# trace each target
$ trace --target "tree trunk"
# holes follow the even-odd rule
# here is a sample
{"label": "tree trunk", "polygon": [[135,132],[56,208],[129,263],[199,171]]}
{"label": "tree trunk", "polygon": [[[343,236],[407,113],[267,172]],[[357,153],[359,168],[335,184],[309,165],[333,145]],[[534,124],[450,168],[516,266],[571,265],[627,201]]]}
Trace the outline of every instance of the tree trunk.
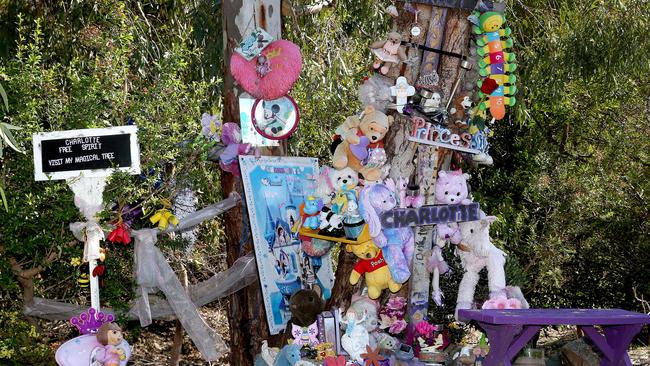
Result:
{"label": "tree trunk", "polygon": [[[235,84],[229,69],[230,58],[238,42],[257,27],[263,28],[278,40],[281,33],[281,0],[229,0],[223,2],[224,68],[224,120],[239,123],[239,115],[238,98],[241,91]],[[269,339],[269,335],[259,282],[255,282],[250,286],[230,296],[229,306],[230,346],[230,365],[252,365],[263,339]],[[244,233],[243,220],[249,220],[245,205],[246,200],[242,198],[242,205],[227,212],[224,216],[224,227],[227,240],[227,260],[229,267],[241,256],[254,250],[249,229]],[[222,190],[224,197],[234,191],[243,195],[242,183],[240,178],[227,173],[222,173]],[[276,149],[270,153],[280,154],[284,149]],[[246,236],[247,240],[242,240],[242,234]]]}

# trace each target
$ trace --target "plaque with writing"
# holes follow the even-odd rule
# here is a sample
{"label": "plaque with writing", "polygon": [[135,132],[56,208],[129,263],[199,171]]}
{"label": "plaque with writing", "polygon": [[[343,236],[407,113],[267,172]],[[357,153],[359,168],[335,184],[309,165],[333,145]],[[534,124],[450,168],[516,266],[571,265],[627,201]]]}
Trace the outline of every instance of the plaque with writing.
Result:
{"label": "plaque with writing", "polygon": [[477,4],[477,0],[412,0],[412,2],[417,3],[426,4],[440,7],[453,8],[457,8],[473,10]]}
{"label": "plaque with writing", "polygon": [[383,213],[380,219],[381,223],[383,229],[390,229],[413,226],[421,226],[452,222],[476,221],[480,219],[480,207],[479,203],[474,202],[467,205],[435,205],[423,206],[419,208],[397,208]]}
{"label": "plaque with writing", "polygon": [[140,174],[139,159],[139,150],[137,142],[137,126],[121,126],[108,128],[59,131],[33,134],[33,140],[35,171],[35,180],[66,179],[82,175],[87,177],[108,176],[115,170],[120,170],[136,174]]}

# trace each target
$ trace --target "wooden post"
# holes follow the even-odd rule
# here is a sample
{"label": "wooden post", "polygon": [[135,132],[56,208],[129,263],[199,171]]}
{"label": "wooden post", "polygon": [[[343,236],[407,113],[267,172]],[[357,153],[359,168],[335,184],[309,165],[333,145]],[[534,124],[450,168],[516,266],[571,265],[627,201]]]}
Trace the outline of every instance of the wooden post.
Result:
{"label": "wooden post", "polygon": [[[242,38],[259,26],[277,39],[281,37],[281,0],[226,0],[222,4],[224,47],[224,105],[223,120],[239,123],[238,98],[241,92],[232,78],[229,67],[230,58],[235,47]],[[229,306],[230,348],[230,365],[251,365],[264,339],[270,339],[259,283],[257,282],[230,296]],[[227,212],[224,216],[224,227],[227,239],[227,262],[230,267],[240,256],[252,251],[252,242],[247,232],[248,240],[242,240],[243,228],[243,221],[248,220],[244,199],[242,205]],[[221,179],[223,196],[227,196],[234,191],[243,195],[241,179],[224,172]],[[270,153],[281,154],[286,148],[276,148]]]}

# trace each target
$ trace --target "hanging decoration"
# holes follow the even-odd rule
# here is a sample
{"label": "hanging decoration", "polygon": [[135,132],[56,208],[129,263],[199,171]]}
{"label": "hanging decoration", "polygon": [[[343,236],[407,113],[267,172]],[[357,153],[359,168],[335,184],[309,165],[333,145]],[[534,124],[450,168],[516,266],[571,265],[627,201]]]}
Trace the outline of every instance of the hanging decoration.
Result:
{"label": "hanging decoration", "polygon": [[503,119],[505,115],[505,106],[515,106],[516,100],[513,95],[516,91],[516,77],[510,73],[516,69],[514,54],[505,50],[512,48],[513,44],[512,38],[501,39],[511,34],[510,27],[502,28],[505,18],[503,14],[495,11],[489,11],[481,13],[477,12],[473,14],[478,23],[472,27],[473,32],[478,35],[476,42],[478,55],[483,58],[478,61],[480,75],[485,78],[477,83],[481,90],[478,94],[482,100],[479,105],[480,110],[489,109],[490,113],[494,119],[499,120]]}
{"label": "hanging decoration", "polygon": [[287,40],[277,40],[270,43],[252,59],[248,60],[238,53],[233,53],[230,62],[230,70],[237,83],[248,93],[257,99],[274,100],[286,95],[298,79],[302,65],[302,58],[299,47]]}
{"label": "hanging decoration", "polygon": [[300,116],[298,106],[293,98],[287,95],[274,100],[266,100],[260,99],[256,100],[251,110],[252,124],[258,133],[265,138],[272,140],[279,140],[289,138],[296,130],[300,120]]}

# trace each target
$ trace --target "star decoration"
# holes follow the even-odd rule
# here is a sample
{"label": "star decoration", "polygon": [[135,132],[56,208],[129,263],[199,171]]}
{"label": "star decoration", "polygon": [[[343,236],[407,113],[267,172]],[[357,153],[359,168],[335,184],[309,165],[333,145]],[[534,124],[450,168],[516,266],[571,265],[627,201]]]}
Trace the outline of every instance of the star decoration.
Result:
{"label": "star decoration", "polygon": [[363,357],[365,361],[364,365],[367,366],[380,366],[380,362],[378,361],[382,361],[386,359],[385,358],[379,354],[379,347],[373,350],[369,345],[366,345],[366,353],[362,353],[360,357]]}

